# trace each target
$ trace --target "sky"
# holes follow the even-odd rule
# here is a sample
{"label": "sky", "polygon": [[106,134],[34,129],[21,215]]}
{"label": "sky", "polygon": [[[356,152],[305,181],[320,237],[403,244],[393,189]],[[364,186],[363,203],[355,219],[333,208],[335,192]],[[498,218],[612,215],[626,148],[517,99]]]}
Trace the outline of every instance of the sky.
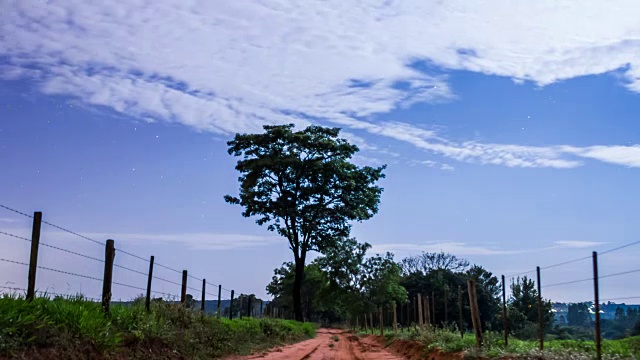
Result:
{"label": "sky", "polygon": [[[559,301],[585,301],[594,295],[589,280],[563,286],[545,286],[591,277],[591,252],[611,249],[639,240],[640,125],[636,115],[640,113],[640,6],[634,1],[430,1],[167,1],[122,1],[108,2],[9,0],[0,2],[0,204],[28,213],[41,210],[46,221],[100,242],[114,238],[117,248],[145,259],[154,254],[156,262],[179,272],[156,266],[154,290],[178,295],[181,270],[188,269],[190,291],[198,298],[201,278],[230,290],[267,297],[265,289],[276,267],[293,258],[285,240],[241,215],[241,208],[224,203],[223,195],[238,193],[235,159],[226,153],[226,143],[237,133],[260,132],[263,125],[293,123],[299,128],[312,124],[335,127],[361,150],[353,160],[359,165],[388,165],[379,215],[353,227],[353,236],[373,245],[372,253],[390,251],[399,259],[425,251],[446,251],[481,265],[497,275],[511,275],[542,268],[543,296]],[[44,270],[38,272],[38,290],[100,296],[100,281]],[[101,279],[104,264],[44,246],[38,259],[41,265]],[[42,228],[42,242],[102,259],[104,247],[46,224]],[[600,275],[637,270],[640,244],[600,256]],[[147,285],[144,275],[116,267],[114,298],[129,299]],[[628,285],[638,273],[602,278],[600,298],[640,297],[638,290]],[[0,231],[30,238],[31,219],[0,208]],[[1,258],[27,262],[29,243],[0,233]],[[25,287],[26,266],[4,261],[0,263],[0,281],[4,286]],[[144,273],[148,262],[118,251],[115,264]],[[581,261],[546,269],[549,265],[584,257]],[[208,284],[207,298],[215,298],[218,289]]]}

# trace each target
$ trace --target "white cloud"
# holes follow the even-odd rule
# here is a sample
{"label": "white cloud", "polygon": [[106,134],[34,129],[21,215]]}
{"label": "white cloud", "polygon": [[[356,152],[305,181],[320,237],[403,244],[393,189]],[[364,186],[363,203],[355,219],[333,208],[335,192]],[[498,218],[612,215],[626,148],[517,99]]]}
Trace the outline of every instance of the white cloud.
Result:
{"label": "white cloud", "polygon": [[197,250],[227,250],[241,248],[269,245],[283,241],[280,238],[272,236],[259,236],[239,234],[199,233],[161,234],[138,234],[134,233],[128,234],[125,233],[121,234],[89,234],[90,237],[101,238],[111,238],[117,241],[120,240],[134,243],[137,242],[174,242],[186,244],[189,248]]}
{"label": "white cloud", "polygon": [[604,242],[586,241],[572,240],[569,240],[565,241],[556,241],[555,244],[556,244],[555,248],[559,247],[564,248],[592,248],[600,246],[606,243]]}
{"label": "white cloud", "polygon": [[515,167],[573,168],[581,165],[584,158],[640,168],[639,146],[590,146],[581,148],[564,145],[545,147],[446,141],[435,132],[402,122],[374,122],[375,115],[420,102],[448,101],[456,98],[445,77],[418,64],[428,64],[445,69],[464,70],[510,77],[516,81],[528,80],[544,85],[570,78],[619,70],[629,91],[640,92],[640,25],[640,5],[634,1],[564,0],[552,2],[475,1],[457,0],[442,2],[373,0],[357,3],[338,1],[313,1],[309,2],[211,1],[198,4],[174,0],[149,5],[133,1],[122,2],[50,1],[45,4],[32,0],[7,0],[0,5],[3,16],[0,31],[6,35],[0,45],[0,54],[7,62],[0,70],[0,79],[31,78],[38,82],[43,93],[75,96],[87,104],[106,107],[141,118],[181,123],[196,129],[224,134],[259,130],[263,124],[293,122],[303,125],[312,122],[336,125],[402,141],[455,160]]}
{"label": "white cloud", "polygon": [[419,244],[376,244],[372,245],[371,253],[383,253],[388,251],[390,252],[402,254],[410,254],[424,252],[442,252],[451,253],[459,256],[478,255],[497,255],[514,254],[523,252],[525,251],[516,251],[495,249],[487,247],[467,244],[463,242],[433,242],[435,243]]}

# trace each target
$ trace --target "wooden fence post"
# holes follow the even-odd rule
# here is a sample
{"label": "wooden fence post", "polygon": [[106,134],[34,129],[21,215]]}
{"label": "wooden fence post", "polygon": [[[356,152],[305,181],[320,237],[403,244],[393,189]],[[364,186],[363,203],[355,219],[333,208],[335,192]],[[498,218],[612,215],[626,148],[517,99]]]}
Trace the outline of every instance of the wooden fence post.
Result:
{"label": "wooden fence post", "polygon": [[35,297],[36,279],[37,265],[39,245],[40,236],[41,230],[42,212],[34,212],[33,220],[32,233],[30,255],[30,259],[28,273],[28,282],[26,298],[28,301],[32,301]]}
{"label": "wooden fence post", "polygon": [[538,302],[538,311],[539,327],[538,331],[539,341],[539,350],[544,350],[544,339],[543,318],[542,305],[541,286],[541,282],[540,267],[538,266],[536,267],[537,277]]}
{"label": "wooden fence post", "polygon": [[433,291],[432,290],[431,296],[431,300],[432,304],[431,308],[432,314],[432,323],[435,328],[436,324],[436,310],[435,295]]}
{"label": "wooden fence post", "polygon": [[153,274],[154,260],[154,256],[151,256],[150,259],[149,264],[149,268],[147,286],[146,292],[145,307],[147,312],[150,312],[151,290]]}
{"label": "wooden fence post", "polygon": [[601,360],[602,356],[601,345],[601,339],[600,316],[599,291],[599,282],[598,267],[597,252],[594,251],[592,254],[593,262],[593,269],[594,291],[595,317],[595,336],[596,350],[597,360]]}
{"label": "wooden fence post", "polygon": [[395,335],[397,335],[398,330],[397,327],[397,306],[395,302],[394,301],[393,308],[393,330]]}
{"label": "wooden fence post", "polygon": [[205,299],[206,289],[206,279],[203,278],[202,284],[201,299],[201,310],[204,315],[205,313],[205,305],[206,297]]}
{"label": "wooden fence post", "polygon": [[458,296],[459,316],[459,326],[461,334],[461,337],[464,338],[464,334],[465,330],[464,328],[463,311],[463,301],[462,292],[462,288],[459,284],[458,289]]}
{"label": "wooden fence post", "polygon": [[374,328],[373,317],[373,313],[371,312],[369,313],[370,317],[370,323],[371,333],[373,336],[374,332]]}
{"label": "wooden fence post", "polygon": [[365,312],[364,317],[364,325],[365,333],[368,333],[367,315]]}
{"label": "wooden fence post", "polygon": [[478,306],[477,301],[476,286],[474,280],[468,280],[468,285],[469,299],[471,312],[471,316],[475,335],[476,339],[476,347],[481,348],[483,340],[482,337],[482,332],[480,319]]}
{"label": "wooden fence post", "polygon": [[418,313],[418,323],[421,330],[423,330],[424,327],[423,322],[423,310],[421,305],[422,303],[422,295],[420,294],[417,295]]}
{"label": "wooden fence post", "polygon": [[244,304],[244,301],[243,294],[240,294],[239,299],[239,319],[242,319],[243,317],[242,312]]}
{"label": "wooden fence post", "polygon": [[505,347],[508,346],[508,322],[507,318],[506,297],[506,290],[505,277],[503,274],[501,277],[502,283],[502,287],[503,313],[503,317],[504,339],[504,343]]}
{"label": "wooden fence post", "polygon": [[222,288],[221,283],[218,288],[218,295],[217,312],[218,318],[220,318],[221,312],[221,294]]}
{"label": "wooden fence post", "polygon": [[230,304],[229,319],[232,320],[233,320],[233,308],[234,294],[234,290],[231,290],[231,297]]}
{"label": "wooden fence post", "polygon": [[247,317],[251,318],[252,316],[252,299],[250,295],[248,296],[247,307]]}
{"label": "wooden fence post", "polygon": [[444,292],[444,322],[445,326],[448,325],[448,296],[449,294],[448,287],[449,286],[445,285]]}
{"label": "wooden fence post", "polygon": [[426,296],[423,301],[423,305],[424,311],[425,321],[427,329],[428,330],[432,329],[431,328],[430,309],[430,303],[429,296]]}
{"label": "wooden fence post", "polygon": [[379,311],[379,322],[380,332],[381,336],[384,336],[384,325],[383,312],[383,308],[384,307],[380,306]]}
{"label": "wooden fence post", "polygon": [[109,313],[110,309],[110,303],[112,295],[112,290],[111,292],[112,284],[113,270],[113,266],[115,255],[115,249],[114,240],[108,239],[106,243],[105,252],[105,263],[103,279],[102,302],[102,308],[105,313]]}
{"label": "wooden fence post", "polygon": [[183,270],[182,275],[182,279],[181,298],[181,304],[186,304],[187,283],[187,281],[188,275],[187,270]]}
{"label": "wooden fence post", "polygon": [[263,318],[264,317],[263,306],[263,301],[261,298],[260,303],[260,318]]}

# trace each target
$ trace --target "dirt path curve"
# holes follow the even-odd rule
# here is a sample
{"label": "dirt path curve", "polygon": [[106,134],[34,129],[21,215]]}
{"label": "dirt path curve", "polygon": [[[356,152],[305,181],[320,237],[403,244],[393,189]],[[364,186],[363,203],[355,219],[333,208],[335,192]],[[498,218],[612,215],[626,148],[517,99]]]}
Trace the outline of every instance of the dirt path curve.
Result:
{"label": "dirt path curve", "polygon": [[371,339],[362,339],[341,330],[331,329],[319,329],[315,338],[295,344],[274,349],[270,351],[245,357],[236,357],[232,360],[247,360],[251,359],[274,360],[389,360],[403,360],[403,358],[393,354]]}

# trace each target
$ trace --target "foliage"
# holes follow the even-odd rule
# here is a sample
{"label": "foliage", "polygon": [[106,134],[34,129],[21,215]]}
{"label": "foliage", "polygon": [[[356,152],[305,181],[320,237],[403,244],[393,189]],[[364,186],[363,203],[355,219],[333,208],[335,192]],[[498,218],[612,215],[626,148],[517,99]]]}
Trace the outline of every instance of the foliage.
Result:
{"label": "foliage", "polygon": [[245,318],[231,321],[225,318],[206,317],[197,312],[176,304],[153,301],[151,311],[147,314],[142,301],[136,301],[132,306],[116,305],[112,306],[110,317],[104,314],[99,303],[88,301],[81,296],[66,298],[37,298],[29,302],[18,296],[5,294],[0,300],[0,356],[15,357],[24,352],[40,349],[56,349],[57,357],[70,358],[80,350],[87,357],[100,353],[104,356],[118,358],[124,357],[141,358],[152,357],[154,350],[156,355],[171,354],[168,358],[215,358],[232,354],[245,354],[281,343],[299,340],[313,336],[316,332],[311,324],[284,320]]}
{"label": "foliage", "polygon": [[[509,331],[514,335],[523,339],[532,339],[536,338],[538,330],[538,293],[534,281],[525,276],[522,278],[517,278],[511,285],[511,296],[508,301],[508,321]],[[551,329],[554,319],[551,302],[543,299],[542,302],[543,326],[547,330]]]}
{"label": "foliage", "polygon": [[423,252],[421,254],[404,258],[401,262],[402,269],[405,274],[419,273],[426,274],[436,270],[445,270],[453,272],[463,272],[468,268],[469,264],[467,260],[458,258],[454,255],[442,252],[437,253]]}
{"label": "foliage", "polygon": [[293,296],[295,319],[302,320],[301,288],[307,253],[311,251],[324,252],[337,242],[347,238],[350,231],[350,221],[361,221],[371,218],[378,210],[382,189],[374,184],[384,176],[383,171],[385,167],[359,167],[350,162],[351,157],[358,151],[357,147],[338,137],[340,129],[310,126],[300,131],[293,132],[294,125],[264,126],[265,134],[238,134],[229,143],[228,153],[241,158],[235,167],[240,173],[240,197],[225,196],[225,201],[244,207],[243,217],[258,216],[256,222],[260,225],[267,224],[269,230],[277,232],[288,240],[290,248],[293,252],[296,266]]}
{"label": "foliage", "polygon": [[394,261],[392,253],[387,253],[383,256],[377,254],[367,259],[363,265],[363,286],[365,294],[365,298],[377,307],[388,308],[394,304],[403,303],[407,302],[407,294],[406,290],[400,283],[402,270],[401,266]]}

